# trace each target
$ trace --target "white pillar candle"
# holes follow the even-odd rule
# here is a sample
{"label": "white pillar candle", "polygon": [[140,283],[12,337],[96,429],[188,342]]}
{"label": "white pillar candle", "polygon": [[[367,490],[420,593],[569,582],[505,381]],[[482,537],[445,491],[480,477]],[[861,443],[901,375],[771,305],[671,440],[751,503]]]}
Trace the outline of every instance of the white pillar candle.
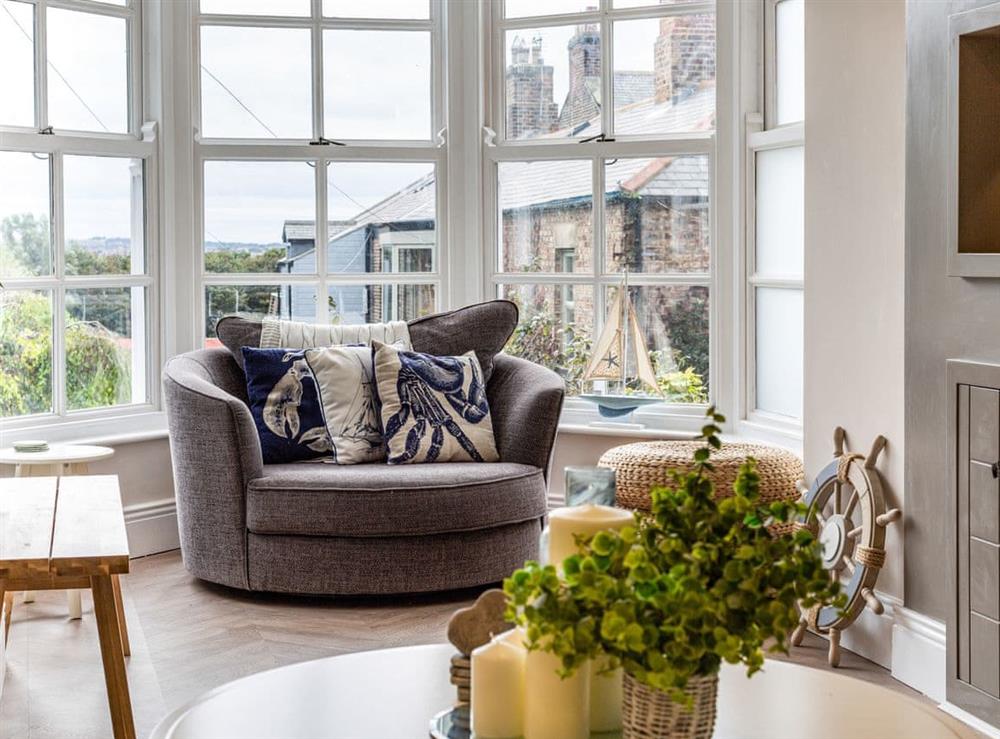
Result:
{"label": "white pillar candle", "polygon": [[474,734],[484,739],[509,739],[522,736],[524,732],[524,710],[526,650],[510,643],[505,639],[498,637],[471,652],[471,721]]}
{"label": "white pillar candle", "polygon": [[609,530],[617,530],[635,521],[632,511],[613,507],[591,504],[585,504],[580,506],[563,507],[549,512],[549,542],[548,563],[559,567],[565,558],[577,553],[576,536],[588,537],[600,531]]}
{"label": "white pillar candle", "polygon": [[609,672],[605,671],[608,665],[608,657],[598,657],[590,662],[591,679],[590,694],[590,731],[595,732],[608,732],[619,731],[622,727],[622,710],[623,676],[621,667]]}
{"label": "white pillar candle", "polygon": [[588,739],[590,733],[589,718],[590,669],[586,664],[569,677],[564,679],[558,674],[560,659],[551,653],[540,650],[534,650],[527,653],[525,680],[524,725],[524,739]]}

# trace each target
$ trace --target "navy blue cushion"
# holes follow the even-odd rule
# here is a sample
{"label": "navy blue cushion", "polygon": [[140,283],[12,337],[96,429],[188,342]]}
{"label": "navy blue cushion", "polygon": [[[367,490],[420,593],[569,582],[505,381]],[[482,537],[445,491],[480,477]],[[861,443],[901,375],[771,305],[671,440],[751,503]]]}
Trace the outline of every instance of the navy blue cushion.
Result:
{"label": "navy blue cushion", "polygon": [[331,446],[315,381],[304,355],[306,350],[242,347],[250,409],[259,434],[264,464],[271,464],[313,459],[331,454]]}

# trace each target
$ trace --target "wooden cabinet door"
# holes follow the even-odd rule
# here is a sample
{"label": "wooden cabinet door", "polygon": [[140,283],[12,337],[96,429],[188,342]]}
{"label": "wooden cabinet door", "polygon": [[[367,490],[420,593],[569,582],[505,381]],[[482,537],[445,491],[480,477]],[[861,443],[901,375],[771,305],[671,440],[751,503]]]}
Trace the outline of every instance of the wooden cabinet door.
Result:
{"label": "wooden cabinet door", "polygon": [[949,653],[948,700],[995,725],[1000,721],[1000,367],[969,362],[949,362],[949,380],[954,428],[950,430],[953,482],[951,493],[951,510],[955,513],[954,540],[948,543],[954,590],[954,608],[948,622],[948,649]]}

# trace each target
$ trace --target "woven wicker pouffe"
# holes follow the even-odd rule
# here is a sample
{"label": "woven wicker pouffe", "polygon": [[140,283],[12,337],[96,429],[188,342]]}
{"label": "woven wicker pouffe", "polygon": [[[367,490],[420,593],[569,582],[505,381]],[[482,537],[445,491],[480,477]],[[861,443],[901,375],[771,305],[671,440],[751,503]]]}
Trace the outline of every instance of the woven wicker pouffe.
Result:
{"label": "woven wicker pouffe", "polygon": [[[699,441],[649,441],[628,444],[612,448],[603,454],[599,461],[598,466],[614,469],[616,473],[616,506],[624,508],[649,512],[651,506],[650,492],[652,488],[667,485],[670,481],[669,474],[670,470],[687,471],[693,466],[693,452],[705,444]],[[732,487],[740,465],[747,456],[756,458],[760,482],[761,502],[769,502],[782,499],[792,501],[800,497],[796,485],[804,476],[803,463],[794,453],[765,444],[723,443],[721,449],[713,452],[711,459],[715,471],[708,473],[714,483],[717,497],[732,496]]]}

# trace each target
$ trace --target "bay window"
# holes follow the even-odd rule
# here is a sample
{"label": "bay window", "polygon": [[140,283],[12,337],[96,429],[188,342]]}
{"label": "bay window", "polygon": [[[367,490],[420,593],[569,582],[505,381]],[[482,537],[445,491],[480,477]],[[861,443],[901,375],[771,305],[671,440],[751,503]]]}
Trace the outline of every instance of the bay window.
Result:
{"label": "bay window", "polygon": [[804,135],[804,52],[803,0],[766,0],[764,16],[764,53],[763,116],[752,117],[747,135],[748,209],[747,363],[748,417],[752,420],[793,429],[801,427],[803,384]]}
{"label": "bay window", "polygon": [[436,310],[440,302],[444,176],[448,151],[437,135],[443,127],[442,3],[438,0],[334,0],[294,2],[271,0],[203,0],[195,17],[198,61],[195,127],[196,222],[200,223],[203,302],[202,334],[208,344],[216,343],[214,327],[219,317],[232,312],[255,317],[270,315],[312,322],[354,323],[412,319]]}
{"label": "bay window", "polygon": [[159,349],[152,329],[156,303],[156,248],[148,207],[150,182],[155,180],[155,129],[142,129],[140,6],[135,0],[88,2],[81,0],[1,0],[0,5],[0,207],[0,418],[7,429],[43,425],[65,419],[83,423],[111,415],[133,415],[155,409],[154,364]]}
{"label": "bay window", "polygon": [[[666,404],[650,412],[696,413],[712,393],[711,296],[714,273],[713,219],[716,100],[716,16],[712,2],[663,3],[628,0],[529,2],[510,0],[490,4],[487,124],[495,134],[485,148],[486,232],[491,248],[488,280],[492,290],[518,304],[522,318],[507,350],[550,367],[564,377],[571,397],[591,390],[583,375],[590,351],[627,274],[628,288],[657,378],[656,391],[630,382],[625,392],[660,395]],[[570,399],[566,417],[593,418],[588,404]]]}

